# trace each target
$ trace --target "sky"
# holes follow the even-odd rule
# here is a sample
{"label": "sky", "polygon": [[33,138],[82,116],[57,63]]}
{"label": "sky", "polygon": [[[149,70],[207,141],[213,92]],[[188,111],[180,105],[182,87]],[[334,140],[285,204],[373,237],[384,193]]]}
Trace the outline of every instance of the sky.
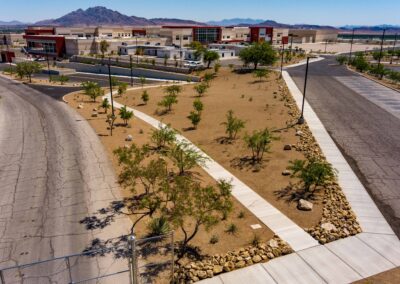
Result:
{"label": "sky", "polygon": [[104,0],[100,1],[92,0],[88,1],[78,0],[0,0],[0,21],[18,20],[24,22],[34,22],[45,19],[56,18],[79,8],[84,9],[95,6],[104,6],[130,16],[134,15],[149,18],[161,17],[189,19],[200,21],[218,20],[230,18],[247,18],[275,20],[282,23],[293,24],[314,24],[340,26],[345,25],[370,25],[385,24],[400,25],[400,0],[394,0],[272,0],[202,0],[198,1],[188,0]]}

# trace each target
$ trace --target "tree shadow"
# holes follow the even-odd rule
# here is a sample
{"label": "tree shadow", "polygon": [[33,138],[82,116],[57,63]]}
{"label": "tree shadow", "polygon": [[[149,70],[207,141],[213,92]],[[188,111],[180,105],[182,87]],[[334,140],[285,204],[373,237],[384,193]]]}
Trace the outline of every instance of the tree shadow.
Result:
{"label": "tree shadow", "polygon": [[265,160],[259,161],[255,160],[253,157],[249,156],[244,156],[246,157],[237,157],[231,160],[230,162],[232,167],[241,170],[250,170],[254,172],[258,172],[266,166],[262,165]]}
{"label": "tree shadow", "polygon": [[185,132],[193,131],[197,129],[196,128],[192,126],[190,127],[183,128],[181,129]]}
{"label": "tree shadow", "polygon": [[234,144],[234,139],[229,139],[231,138],[224,136],[222,136],[217,138],[216,137],[215,141],[220,144],[225,145],[229,145]]}

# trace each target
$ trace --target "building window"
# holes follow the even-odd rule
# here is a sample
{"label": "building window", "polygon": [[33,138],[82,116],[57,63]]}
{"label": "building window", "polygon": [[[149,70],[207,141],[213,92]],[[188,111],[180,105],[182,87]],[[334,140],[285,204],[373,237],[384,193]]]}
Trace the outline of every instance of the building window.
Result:
{"label": "building window", "polygon": [[189,36],[185,35],[183,36],[183,40],[188,40],[189,38]]}
{"label": "building window", "polygon": [[224,57],[225,53],[222,53],[222,57]]}
{"label": "building window", "polygon": [[231,56],[232,58],[234,55],[232,51]]}
{"label": "building window", "polygon": [[180,36],[178,34],[176,37],[176,40],[179,40],[180,38]]}

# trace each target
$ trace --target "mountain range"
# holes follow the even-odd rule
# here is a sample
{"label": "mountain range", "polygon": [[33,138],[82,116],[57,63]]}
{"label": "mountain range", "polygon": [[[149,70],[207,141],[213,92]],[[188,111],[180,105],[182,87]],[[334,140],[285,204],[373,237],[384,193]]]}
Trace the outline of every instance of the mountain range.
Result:
{"label": "mountain range", "polygon": [[[41,25],[64,26],[68,27],[75,26],[140,26],[163,25],[197,25],[204,26],[208,25],[231,26],[243,26],[262,25],[280,28],[315,29],[338,29],[343,32],[351,32],[353,28],[358,32],[371,32],[378,33],[385,29],[389,32],[400,32],[400,26],[388,25],[364,26],[350,26],[336,27],[324,25],[300,24],[291,25],[277,22],[272,20],[268,20],[245,18],[240,18],[226,19],[218,21],[211,21],[204,23],[190,20],[171,18],[152,18],[148,19],[143,17],[131,16],[125,15],[119,12],[100,6],[96,6],[84,10],[80,9],[76,10],[56,19],[50,19],[37,22],[33,25]],[[0,21],[0,26],[4,27],[30,25],[17,21]]]}

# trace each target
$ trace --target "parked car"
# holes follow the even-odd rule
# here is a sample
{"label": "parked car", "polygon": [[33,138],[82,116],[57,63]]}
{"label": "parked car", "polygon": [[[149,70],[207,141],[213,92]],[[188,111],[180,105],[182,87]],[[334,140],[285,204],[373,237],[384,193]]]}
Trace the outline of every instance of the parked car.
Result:
{"label": "parked car", "polygon": [[203,63],[199,61],[187,61],[184,65],[184,67],[195,68],[199,68],[204,67]]}

